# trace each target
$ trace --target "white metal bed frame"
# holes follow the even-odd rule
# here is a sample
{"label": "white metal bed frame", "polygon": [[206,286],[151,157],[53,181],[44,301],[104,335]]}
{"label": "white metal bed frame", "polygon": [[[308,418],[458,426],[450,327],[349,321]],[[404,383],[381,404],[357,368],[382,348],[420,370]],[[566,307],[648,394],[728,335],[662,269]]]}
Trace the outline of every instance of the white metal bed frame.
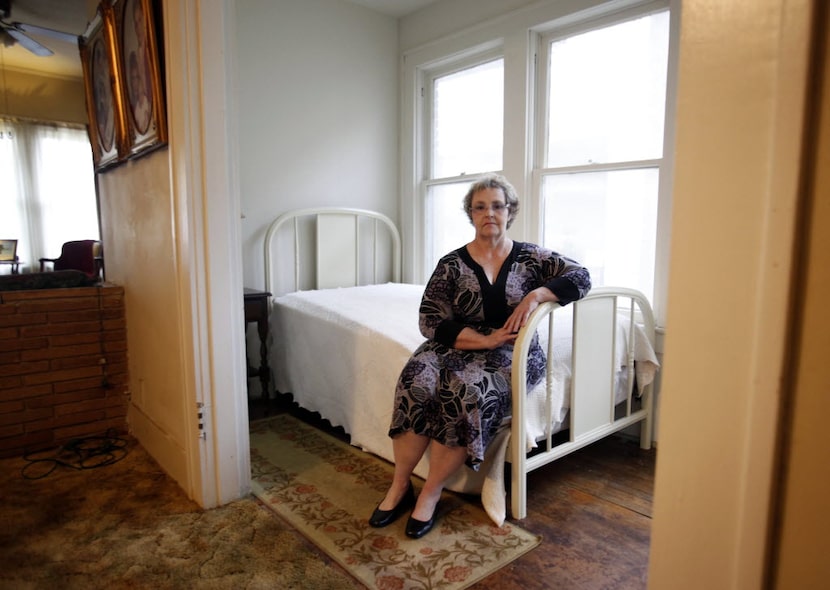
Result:
{"label": "white metal bed frame", "polygon": [[[603,287],[594,289],[583,299],[574,304],[573,336],[568,441],[554,445],[552,419],[538,450],[531,454],[525,452],[526,426],[524,420],[512,420],[510,444],[507,459],[511,464],[511,515],[518,520],[527,516],[527,476],[529,472],[609,435],[640,422],[640,447],[647,450],[652,444],[653,384],[648,384],[641,392],[639,408],[634,409],[634,321],[642,326],[653,348],[655,340],[655,324],[649,301],[639,292],[631,289]],[[299,252],[302,248],[299,223],[300,218],[313,218],[316,236],[313,246],[316,250],[315,273],[312,290],[360,285],[360,246],[368,240],[373,256],[372,282],[378,282],[379,262],[378,236],[386,231],[392,247],[389,282],[400,282],[401,239],[396,225],[385,215],[364,209],[332,207],[302,209],[283,213],[270,224],[264,242],[266,288],[274,295],[300,289],[301,273]],[[558,303],[544,303],[536,309],[517,338],[514,348],[512,382],[512,411],[514,416],[525,416],[527,358],[531,339],[542,321],[548,322],[549,333],[553,333]],[[284,289],[274,280],[272,253],[275,236],[290,223],[294,234],[294,288]],[[627,352],[628,392],[621,417],[615,398],[615,356],[617,315],[623,309],[632,325],[628,331]],[[546,413],[551,416],[551,368],[549,364]],[[360,227],[363,219],[373,221],[370,233]],[[553,355],[553,338],[549,338],[547,357]]]}
{"label": "white metal bed frame", "polygon": [[[653,422],[653,382],[643,388],[639,409],[632,408],[635,396],[634,321],[641,323],[653,349],[655,342],[655,323],[650,304],[641,292],[631,289],[603,287],[593,289],[586,297],[574,303],[572,364],[568,441],[553,445],[552,419],[546,421],[547,427],[541,450],[529,457],[525,451],[526,425],[524,420],[511,420],[511,441],[508,458],[511,463],[511,513],[515,519],[525,518],[527,513],[527,476],[529,472],[609,435],[640,422],[640,448],[651,448]],[[553,333],[556,311],[560,306],[555,303],[544,303],[533,312],[515,342],[512,366],[519,369],[512,372],[512,416],[524,416],[526,397],[526,371],[530,341],[541,323],[547,320],[549,333]],[[617,369],[615,359],[617,320],[621,300],[628,300],[627,317],[630,323],[626,345],[626,365],[628,389],[622,417],[618,415],[614,384]],[[551,416],[551,391],[552,385],[551,364],[548,364],[547,386],[545,411],[547,416]],[[549,338],[547,356],[552,359],[554,338]]]}
{"label": "white metal bed frame", "polygon": [[[301,284],[301,258],[299,254],[303,246],[300,239],[301,233],[299,223],[302,218],[315,218],[315,239],[313,245],[317,255],[314,265],[315,280],[311,288],[318,289],[359,285],[361,281],[361,245],[368,242],[373,254],[372,282],[377,284],[380,267],[380,257],[378,242],[383,231],[387,232],[392,248],[389,258],[391,262],[391,273],[388,278],[392,282],[401,282],[401,237],[396,225],[389,217],[374,211],[356,208],[334,207],[321,207],[288,211],[278,217],[269,225],[264,242],[265,279],[266,287],[273,296],[285,291],[274,280],[272,255],[273,243],[280,230],[292,222],[294,255],[294,274],[293,289],[299,289]],[[373,221],[371,235],[361,231],[360,222],[364,219]]]}

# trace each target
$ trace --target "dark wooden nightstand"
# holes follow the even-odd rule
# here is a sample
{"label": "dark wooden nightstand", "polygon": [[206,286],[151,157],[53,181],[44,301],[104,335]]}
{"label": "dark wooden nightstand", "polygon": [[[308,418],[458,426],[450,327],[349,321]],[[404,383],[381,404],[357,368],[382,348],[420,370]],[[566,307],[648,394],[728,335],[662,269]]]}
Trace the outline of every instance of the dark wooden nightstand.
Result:
{"label": "dark wooden nightstand", "polygon": [[246,324],[256,322],[260,343],[260,360],[258,369],[248,364],[248,377],[259,377],[262,389],[263,400],[268,404],[269,396],[270,368],[268,361],[267,340],[269,333],[268,300],[271,294],[269,292],[252,289],[244,288],[244,312]]}

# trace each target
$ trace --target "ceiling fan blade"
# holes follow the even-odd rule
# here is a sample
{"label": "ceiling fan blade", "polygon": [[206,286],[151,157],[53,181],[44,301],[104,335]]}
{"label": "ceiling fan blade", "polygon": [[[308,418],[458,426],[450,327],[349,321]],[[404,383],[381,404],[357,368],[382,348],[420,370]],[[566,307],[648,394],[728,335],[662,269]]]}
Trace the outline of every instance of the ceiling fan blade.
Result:
{"label": "ceiling fan blade", "polygon": [[12,26],[18,30],[29,34],[42,35],[71,44],[77,45],[78,41],[78,36],[73,34],[49,28],[18,22],[12,22]]}
{"label": "ceiling fan blade", "polygon": [[17,40],[20,45],[36,55],[41,56],[49,56],[53,55],[53,51],[44,46],[16,28],[12,27],[8,27],[4,30],[10,35]]}

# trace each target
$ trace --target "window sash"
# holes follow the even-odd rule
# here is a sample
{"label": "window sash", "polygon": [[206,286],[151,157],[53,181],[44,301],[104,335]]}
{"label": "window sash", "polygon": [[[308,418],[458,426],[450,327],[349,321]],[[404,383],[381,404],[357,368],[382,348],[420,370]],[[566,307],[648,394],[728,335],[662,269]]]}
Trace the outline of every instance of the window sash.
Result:
{"label": "window sash", "polygon": [[[539,145],[540,167],[552,168],[662,158],[665,115],[669,14],[668,8],[659,11],[634,12],[612,20],[586,24],[565,34],[560,33],[544,36],[541,43],[542,69],[538,86],[543,134]],[[570,92],[577,87],[580,92]]]}
{"label": "window sash", "polygon": [[[660,181],[664,171],[665,117],[668,68],[670,14],[666,6],[648,5],[625,13],[551,32],[539,38],[539,68],[536,88],[537,122],[535,138],[536,154],[532,197],[538,205],[537,231],[543,244],[575,258],[592,270],[594,285],[612,284],[640,289],[653,301],[657,268],[656,258],[660,204],[669,198],[666,184]],[[551,78],[551,50],[556,51],[573,38],[583,44],[596,31],[598,40],[623,30],[645,29],[644,17],[657,18],[665,38],[657,63],[653,62],[642,68],[635,66],[628,68],[651,85],[646,93],[650,101],[642,116],[630,117],[637,121],[646,120],[652,132],[649,140],[631,149],[623,143],[633,132],[627,121],[622,121],[616,136],[603,137],[602,123],[594,128],[593,136],[586,142],[573,131],[578,128],[580,116],[602,120],[604,115],[621,119],[626,109],[610,100],[599,101],[580,115],[573,114],[573,108],[551,115],[551,87],[557,82]],[[570,186],[570,198],[559,194],[562,218],[551,210],[557,202],[552,193],[557,177],[574,180],[585,179],[587,186],[580,191]],[[639,174],[638,170],[651,170],[647,193],[641,203],[634,195],[627,195],[620,187]],[[612,179],[617,188],[601,196],[590,184],[598,178]],[[579,236],[554,235],[567,233],[567,217],[584,216]],[[608,51],[594,49],[599,55],[591,58],[601,71],[615,58]],[[577,122],[566,135],[564,142],[553,137],[561,127],[569,125],[571,115]],[[627,220],[613,225],[608,214],[616,210],[616,216]],[[593,203],[578,203],[577,193],[584,193]],[[655,91],[654,73],[664,74]],[[635,235],[619,228],[627,226],[644,235]],[[607,109],[607,113],[595,113],[590,108]],[[640,46],[638,55],[642,57],[648,53]],[[567,152],[571,141],[575,157]],[[611,195],[625,203],[608,201]],[[650,77],[643,74],[643,69],[651,72]],[[561,151],[552,154],[553,145]],[[565,78],[564,86],[574,82]],[[628,97],[637,96],[635,91],[628,93]],[[597,223],[606,229],[598,232]],[[559,184],[563,192],[567,182]],[[607,244],[610,238],[617,247]],[[628,250],[627,258],[620,253]],[[578,98],[576,93],[567,100]],[[604,206],[598,207],[601,198]]]}
{"label": "window sash", "polygon": [[429,179],[435,179],[476,173],[502,168],[503,144],[504,58],[500,56],[468,63],[449,72],[437,71],[429,78],[430,111],[429,144]]}
{"label": "window sash", "polygon": [[[424,147],[424,160],[427,164],[420,192],[420,200],[423,217],[422,232],[424,247],[422,276],[429,276],[441,256],[469,242],[474,236],[474,231],[463,210],[462,201],[467,188],[474,178],[481,174],[501,170],[503,158],[504,58],[500,49],[488,49],[469,54],[424,71],[423,95],[425,112]],[[482,114],[471,110],[463,115],[467,125],[457,146],[462,149],[489,142],[490,148],[487,156],[474,159],[465,159],[463,153],[459,160],[465,163],[454,166],[437,164],[436,128],[439,123],[437,113],[440,108],[436,103],[437,85],[451,77],[467,72],[483,75],[471,85],[476,92],[483,92],[489,89],[481,84],[487,81],[493,83],[493,68],[500,69],[496,105],[501,112],[494,116],[492,103],[489,113],[492,120],[482,124]]]}

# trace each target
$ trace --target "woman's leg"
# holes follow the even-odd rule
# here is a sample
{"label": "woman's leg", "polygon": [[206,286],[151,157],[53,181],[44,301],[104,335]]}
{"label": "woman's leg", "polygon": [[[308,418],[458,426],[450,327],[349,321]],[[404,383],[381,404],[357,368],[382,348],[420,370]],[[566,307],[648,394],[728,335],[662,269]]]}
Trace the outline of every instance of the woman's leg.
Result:
{"label": "woman's leg", "polygon": [[446,483],[464,463],[467,457],[467,447],[449,447],[433,440],[430,449],[430,465],[427,479],[420,494],[418,495],[416,505],[411,514],[412,518],[421,521],[427,521],[431,519]]}
{"label": "woman's leg", "polygon": [[393,480],[385,498],[377,508],[387,511],[394,509],[403,497],[410,485],[410,476],[426,450],[430,440],[427,436],[418,435],[411,431],[407,431],[398,435],[393,438],[393,450],[395,465]]}

